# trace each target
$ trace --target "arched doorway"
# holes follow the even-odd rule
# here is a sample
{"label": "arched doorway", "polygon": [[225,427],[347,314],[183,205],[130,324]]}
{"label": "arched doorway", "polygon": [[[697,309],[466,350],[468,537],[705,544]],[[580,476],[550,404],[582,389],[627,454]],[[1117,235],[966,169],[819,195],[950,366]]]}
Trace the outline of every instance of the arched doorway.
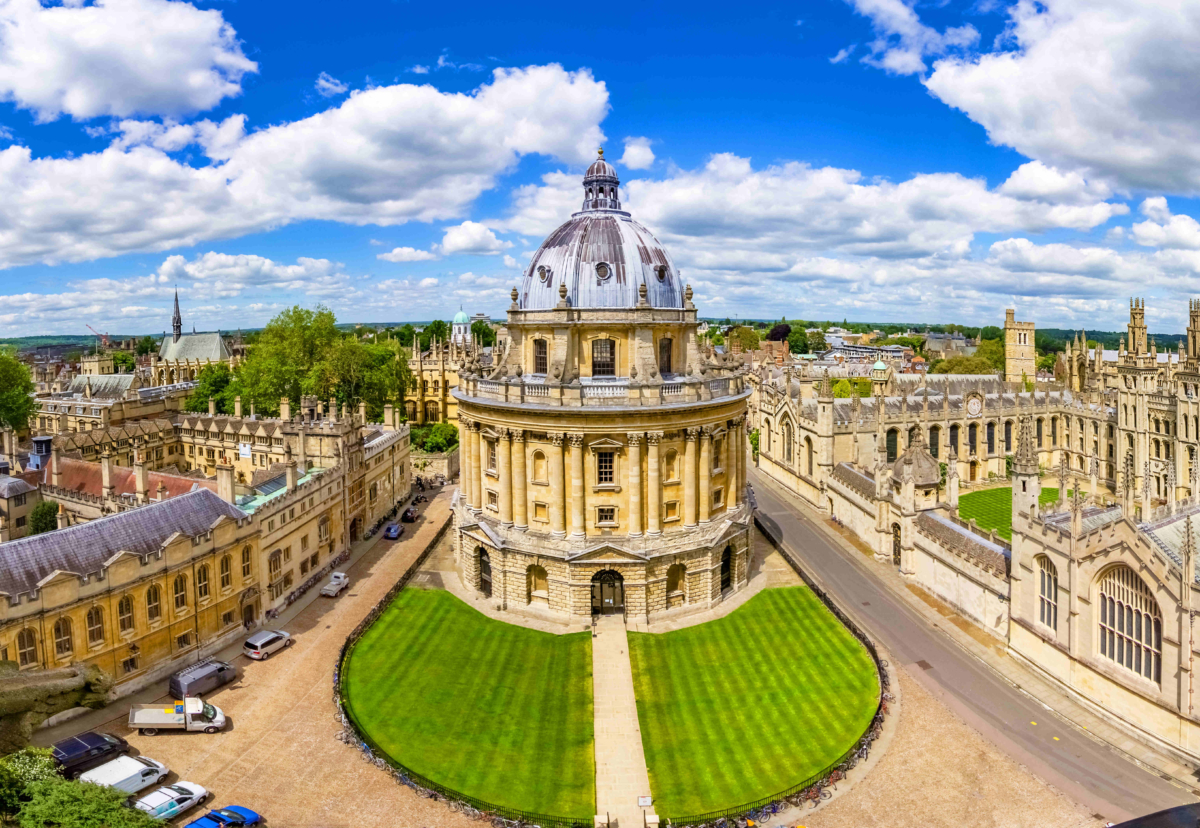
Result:
{"label": "arched doorway", "polygon": [[350,542],[354,543],[359,540],[360,524],[360,518],[356,517],[351,522],[349,529]]}
{"label": "arched doorway", "polygon": [[720,576],[720,587],[722,592],[732,587],[732,548],[727,546],[722,554]]}
{"label": "arched doorway", "polygon": [[901,529],[900,524],[896,523],[892,525],[892,543],[893,563],[897,566],[901,565]]}
{"label": "arched doorway", "polygon": [[602,570],[594,575],[591,582],[592,590],[592,615],[599,614],[604,615],[624,613],[623,578],[620,573],[613,570]]}
{"label": "arched doorway", "polygon": [[491,597],[492,593],[492,575],[490,563],[490,558],[487,552],[483,547],[478,547],[479,589],[485,596]]}

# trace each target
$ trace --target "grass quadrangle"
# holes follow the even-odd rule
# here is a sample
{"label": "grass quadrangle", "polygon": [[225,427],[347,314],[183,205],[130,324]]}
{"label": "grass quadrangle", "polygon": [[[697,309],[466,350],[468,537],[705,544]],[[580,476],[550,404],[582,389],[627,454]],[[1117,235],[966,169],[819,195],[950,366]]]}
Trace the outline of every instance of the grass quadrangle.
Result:
{"label": "grass quadrangle", "polygon": [[766,589],[729,615],[703,624],[662,634],[629,634],[638,712],[656,812],[663,816],[680,817],[729,808],[784,790],[826,767],[852,746],[869,724],[877,706],[879,689],[874,663],[865,649],[806,586]]}
{"label": "grass quadrangle", "polygon": [[[1011,540],[1012,495],[1010,485],[960,495],[959,501],[959,517],[965,520],[975,519],[977,527],[985,531],[995,529],[998,534],[1007,540]],[[1055,502],[1058,497],[1058,487],[1042,487],[1039,498],[1039,506],[1043,508],[1047,505]],[[1068,489],[1068,497],[1073,493],[1073,489]]]}
{"label": "grass quadrangle", "polygon": [[409,768],[454,790],[506,807],[591,821],[595,806],[591,638],[587,632],[558,636],[490,619],[445,591],[405,588],[358,641],[346,665],[343,686],[350,713],[360,728],[386,753]]}

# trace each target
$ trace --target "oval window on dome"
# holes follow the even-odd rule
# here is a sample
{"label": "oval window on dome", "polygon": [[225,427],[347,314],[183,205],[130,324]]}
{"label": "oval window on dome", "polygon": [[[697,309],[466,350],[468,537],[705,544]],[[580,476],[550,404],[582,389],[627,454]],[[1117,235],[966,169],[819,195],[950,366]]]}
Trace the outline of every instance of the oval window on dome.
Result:
{"label": "oval window on dome", "polygon": [[611,267],[605,263],[600,263],[596,265],[596,273],[599,281],[606,281],[611,275]]}
{"label": "oval window on dome", "polygon": [[657,277],[660,282],[663,282],[667,279],[668,269],[665,265],[661,265],[655,268]]}
{"label": "oval window on dome", "polygon": [[537,272],[539,280],[546,283],[550,278],[552,273],[551,269],[544,266],[538,266]]}

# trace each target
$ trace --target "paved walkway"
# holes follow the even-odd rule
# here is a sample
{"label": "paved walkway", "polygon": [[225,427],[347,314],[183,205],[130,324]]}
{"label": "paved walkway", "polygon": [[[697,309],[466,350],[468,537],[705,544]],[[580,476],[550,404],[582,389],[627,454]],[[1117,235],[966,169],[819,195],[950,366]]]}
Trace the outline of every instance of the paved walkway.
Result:
{"label": "paved walkway", "polygon": [[643,810],[637,805],[638,797],[650,795],[650,787],[637,712],[626,628],[621,616],[602,616],[598,621],[592,649],[593,660],[594,726],[597,814],[607,814],[618,828],[641,828]]}

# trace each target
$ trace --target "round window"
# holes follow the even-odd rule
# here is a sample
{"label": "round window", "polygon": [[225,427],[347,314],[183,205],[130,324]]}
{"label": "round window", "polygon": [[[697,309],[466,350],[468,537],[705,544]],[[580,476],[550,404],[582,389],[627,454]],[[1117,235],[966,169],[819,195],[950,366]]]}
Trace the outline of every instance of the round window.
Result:
{"label": "round window", "polygon": [[548,280],[550,273],[549,269],[544,266],[538,266],[537,273],[540,281],[545,282]]}
{"label": "round window", "polygon": [[611,268],[605,263],[600,263],[596,265],[596,273],[599,280],[602,281],[607,280],[611,274]]}
{"label": "round window", "polygon": [[659,281],[662,282],[666,280],[668,271],[667,267],[661,265],[656,268],[656,274]]}

